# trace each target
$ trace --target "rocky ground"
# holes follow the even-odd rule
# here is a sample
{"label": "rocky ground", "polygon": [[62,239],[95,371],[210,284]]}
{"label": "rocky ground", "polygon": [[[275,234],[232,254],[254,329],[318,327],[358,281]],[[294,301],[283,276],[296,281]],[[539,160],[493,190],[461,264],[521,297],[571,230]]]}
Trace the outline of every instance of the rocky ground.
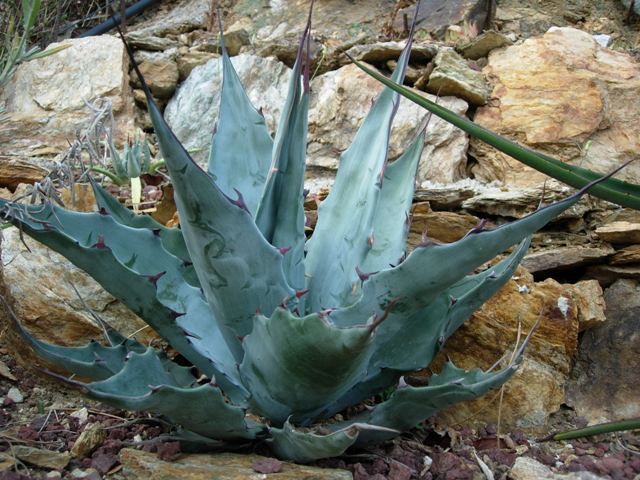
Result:
{"label": "rocky ground", "polygon": [[[7,335],[0,353],[0,395],[3,399],[0,417],[0,479],[39,476],[79,478],[158,478],[162,471],[172,471],[177,478],[211,478],[206,474],[218,468],[231,478],[260,478],[260,471],[274,478],[350,478],[336,468],[349,470],[354,478],[436,479],[637,478],[640,474],[640,440],[632,433],[563,442],[541,442],[534,440],[550,431],[640,415],[638,322],[640,318],[640,215],[588,197],[535,237],[523,269],[448,342],[446,354],[463,367],[487,367],[514,346],[519,320],[526,331],[543,311],[545,317],[519,373],[506,385],[501,409],[496,394],[449,410],[409,434],[380,447],[320,462],[321,473],[248,454],[270,455],[263,446],[237,455],[197,457],[179,452],[175,443],[157,440],[166,427],[158,419],[105,408],[22,368],[35,362],[23,346]],[[488,0],[439,2],[448,8],[419,12],[417,38],[406,83],[441,104],[511,138],[563,160],[605,172],[640,152],[640,63],[640,22],[626,1],[499,0],[494,13]],[[62,185],[99,148],[103,128],[113,126],[118,146],[139,126],[153,137],[140,87],[130,75],[120,41],[110,36],[75,41],[73,47],[37,63],[24,64],[0,96],[7,113],[0,125],[0,195],[12,198],[25,194],[27,183],[40,182],[41,190]],[[331,184],[340,151],[347,146],[380,86],[350,64],[344,51],[386,73],[395,66],[414,1],[315,1],[314,56],[308,154],[308,227],[314,226],[317,205]],[[545,203],[568,195],[569,189],[538,174],[474,140],[440,120],[430,120],[412,215],[411,246],[419,242],[424,231],[435,241],[456,241],[483,218],[494,226],[532,211],[545,191]],[[217,33],[211,27],[209,0],[167,0],[131,24],[128,34],[141,67],[170,124],[198,161],[205,161],[217,110],[220,76]],[[115,327],[145,343],[155,338],[131,313],[65,260],[27,239],[27,252],[16,229],[4,230],[0,287],[11,297],[21,322],[42,339],[74,345],[101,334],[87,306]],[[307,7],[306,2],[222,0],[228,50],[251,99],[263,109],[268,125],[275,126]],[[398,157],[426,117],[424,110],[402,101],[390,148],[392,157]],[[160,178],[145,178],[147,203],[162,222],[174,222],[170,187]],[[92,201],[77,184],[75,209],[92,209]],[[623,178],[640,184],[640,168],[636,162],[622,172]],[[62,18],[91,16],[74,6]],[[131,200],[127,188],[112,189],[125,203]],[[54,38],[42,26],[38,39]],[[498,417],[501,421],[500,446],[496,438]],[[0,25],[7,12],[0,6]]]}
{"label": "rocky ground", "polygon": [[[640,474],[640,436],[629,432],[561,442],[545,442],[518,430],[501,433],[499,443],[495,423],[478,429],[445,427],[429,422],[395,440],[374,448],[350,451],[342,457],[320,461],[313,466],[297,466],[280,462],[272,457],[265,446],[239,449],[237,454],[200,455],[181,452],[179,444],[161,437],[169,431],[162,419],[147,415],[121,411],[87,400],[44,377],[24,369],[2,347],[0,356],[0,479],[15,480],[34,478],[53,478],[85,479],[165,478],[169,471],[177,472],[174,478],[197,479],[210,478],[213,471],[222,479],[264,478],[260,474],[270,474],[267,478],[292,478],[336,479],[349,478],[341,471],[350,471],[355,480],[382,479],[402,480],[417,479],[470,480],[489,478],[509,478],[516,480],[555,479],[559,480],[634,479]],[[555,416],[553,428],[562,429],[587,423],[568,411]]]}

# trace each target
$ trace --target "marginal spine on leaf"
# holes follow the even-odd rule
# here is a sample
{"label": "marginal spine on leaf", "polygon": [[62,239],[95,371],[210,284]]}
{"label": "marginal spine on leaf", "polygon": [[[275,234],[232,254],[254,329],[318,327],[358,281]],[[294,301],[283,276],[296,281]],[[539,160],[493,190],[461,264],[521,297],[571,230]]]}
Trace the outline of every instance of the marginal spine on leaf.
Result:
{"label": "marginal spine on leaf", "polygon": [[92,248],[102,249],[106,249],[107,247],[105,243],[104,235],[99,233],[97,242],[93,245],[92,244]]}
{"label": "marginal spine on leaf", "polygon": [[377,272],[372,272],[366,273],[362,272],[358,266],[356,266],[356,272],[362,284],[367,280],[373,275],[379,272],[375,271]]}
{"label": "marginal spine on leaf", "polygon": [[147,278],[156,288],[158,280],[164,275],[166,274],[166,271],[162,271],[154,275],[151,275],[147,276]]}
{"label": "marginal spine on leaf", "polygon": [[395,297],[388,302],[383,313],[380,317],[376,316],[372,322],[369,326],[370,332],[374,332],[377,327],[384,321],[387,319],[390,312],[394,305],[399,301],[401,297]]}

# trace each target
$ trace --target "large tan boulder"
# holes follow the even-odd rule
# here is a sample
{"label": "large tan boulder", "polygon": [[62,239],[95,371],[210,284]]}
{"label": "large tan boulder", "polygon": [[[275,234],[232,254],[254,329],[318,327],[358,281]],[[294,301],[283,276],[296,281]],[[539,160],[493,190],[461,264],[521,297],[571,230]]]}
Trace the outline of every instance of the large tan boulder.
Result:
{"label": "large tan boulder", "polygon": [[[601,172],[607,172],[635,156],[640,149],[640,123],[636,122],[640,113],[640,64],[632,56],[602,47],[588,33],[571,28],[552,28],[546,34],[491,53],[484,73],[493,81],[493,91],[488,105],[478,109],[474,121],[483,126],[570,163]],[[478,161],[472,172],[476,178],[485,181],[498,180],[510,185],[529,186],[540,184],[544,179],[543,175],[478,141],[472,141],[472,148]],[[617,176],[637,184],[640,180],[640,165],[636,161]]]}
{"label": "large tan boulder", "polygon": [[595,282],[581,285],[563,285],[552,279],[534,283],[533,276],[521,267],[499,292],[481,307],[446,343],[440,361],[447,355],[457,366],[469,369],[477,367],[488,368],[507,353],[500,366],[505,366],[516,342],[519,321],[522,329],[521,342],[540,317],[540,324],[534,333],[521,367],[505,385],[503,406],[499,410],[499,390],[495,390],[474,401],[459,403],[441,412],[437,420],[449,425],[470,425],[497,422],[500,410],[502,425],[506,428],[516,427],[544,431],[550,415],[558,410],[565,401],[565,386],[568,382],[578,345],[578,336],[582,322],[593,325],[603,318],[602,291]]}
{"label": "large tan boulder", "polygon": [[122,142],[133,125],[133,101],[129,86],[128,63],[122,42],[115,37],[104,35],[96,37],[63,41],[71,46],[55,54],[19,65],[12,78],[0,93],[0,104],[5,107],[7,113],[0,124],[0,156],[18,157],[29,164],[43,166],[46,161],[67,150],[70,143],[76,139],[77,131],[86,129],[93,113],[86,103],[93,103],[101,97],[111,104],[116,124],[115,137],[116,143]]}

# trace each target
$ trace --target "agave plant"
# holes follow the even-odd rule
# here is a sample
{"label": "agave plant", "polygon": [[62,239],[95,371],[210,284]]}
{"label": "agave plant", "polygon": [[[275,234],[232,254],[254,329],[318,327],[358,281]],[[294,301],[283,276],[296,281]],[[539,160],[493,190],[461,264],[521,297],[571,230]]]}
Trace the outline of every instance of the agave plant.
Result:
{"label": "agave plant", "polygon": [[[458,242],[438,245],[426,239],[407,256],[405,252],[416,169],[425,138],[422,132],[399,159],[388,163],[387,154],[391,125],[400,98],[388,88],[380,94],[349,149],[344,152],[331,194],[319,207],[318,222],[311,239],[306,242],[303,189],[309,97],[308,23],[292,71],[287,99],[274,140],[269,134],[263,116],[251,106],[223,46],[222,61],[224,75],[219,122],[213,140],[207,172],[199,167],[171,132],[136,67],[148,98],[149,110],[174,189],[182,229],[168,229],[146,216],[134,215],[94,184],[99,213],[76,213],[48,204],[32,206],[0,201],[1,213],[27,234],[66,256],[132,309],[195,367],[181,367],[165,354],[108,330],[108,345],[95,342],[80,348],[58,347],[34,339],[20,326],[20,331],[40,356],[87,381],[67,380],[93,398],[127,409],[154,411],[179,426],[179,438],[212,444],[267,441],[278,456],[302,462],[340,454],[352,445],[388,440],[457,401],[475,398],[509,379],[521,361],[525,342],[503,369],[466,371],[448,363],[423,386],[412,385],[404,376],[428,366],[454,331],[510,278],[529,246],[530,235],[578,200],[582,192],[492,231],[479,226]],[[382,392],[385,400],[342,418],[335,415]],[[512,253],[488,269],[474,274],[475,269],[515,244]],[[393,78],[401,83],[411,50],[409,40]]]}
{"label": "agave plant", "polygon": [[115,184],[119,186],[125,185],[129,183],[131,190],[131,197],[134,211],[137,211],[142,199],[142,184],[140,176],[144,174],[154,174],[160,167],[164,165],[164,161],[152,162],[149,144],[144,134],[136,132],[133,140],[128,140],[121,155],[114,145],[113,139],[109,136],[106,141],[110,156],[112,170],[98,166],[91,166],[89,170],[103,175],[107,177]]}

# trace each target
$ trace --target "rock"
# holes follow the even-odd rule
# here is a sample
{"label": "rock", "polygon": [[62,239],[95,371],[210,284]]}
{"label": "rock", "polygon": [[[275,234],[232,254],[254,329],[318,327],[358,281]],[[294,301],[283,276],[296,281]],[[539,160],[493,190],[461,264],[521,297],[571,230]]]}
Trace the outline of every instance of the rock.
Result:
{"label": "rock", "polygon": [[[382,89],[382,85],[353,65],[348,65],[314,79],[311,84],[311,102],[309,116],[308,162],[309,166],[333,170],[338,167],[338,151],[343,151],[350,145],[358,129],[371,106],[371,102]],[[468,143],[468,137],[458,129],[436,117],[432,117],[428,125],[425,145],[418,171],[417,180],[421,182],[427,180],[444,183],[449,183],[466,176],[466,147]],[[407,100],[402,98],[393,126],[390,144],[390,158],[397,158],[410,144],[428,115],[427,111]],[[440,104],[462,115],[466,112],[467,104],[459,99],[447,97],[438,99]],[[434,97],[418,92],[433,101]]]}
{"label": "rock", "polygon": [[590,245],[572,246],[549,248],[544,248],[527,254],[521,263],[530,273],[547,272],[554,270],[565,270],[599,262],[616,252],[611,246],[606,244]]}
{"label": "rock", "polygon": [[107,433],[100,422],[87,424],[82,432],[75,441],[70,453],[73,458],[82,458],[86,457],[106,439]]}
{"label": "rock", "polygon": [[640,263],[640,245],[636,244],[625,247],[620,250],[616,251],[609,261],[610,265],[623,265],[633,263]]}
{"label": "rock", "polygon": [[[317,77],[311,83],[311,102],[309,115],[308,164],[310,168],[333,170],[337,168],[338,152],[347,148],[371,105],[371,101],[382,88],[380,84],[353,65],[349,65]],[[221,77],[221,69],[216,59],[203,66],[196,67],[167,106],[165,116],[176,134],[200,164],[205,166],[210,146],[212,129],[218,114]],[[283,63],[246,54],[241,54],[231,59],[254,105],[263,110],[268,127],[274,131],[285,100],[290,71]],[[426,143],[418,173],[418,179],[449,182],[465,177],[467,135],[444,121],[433,117],[428,126]],[[390,148],[390,156],[395,159],[408,147],[428,114],[425,110],[403,98],[394,125]],[[440,98],[439,103],[462,115],[466,110],[467,104],[460,99]]]}
{"label": "rock", "polygon": [[93,212],[98,210],[93,189],[89,183],[73,183],[73,189],[66,187],[60,191],[60,196],[66,208],[81,212]]}
{"label": "rock", "polygon": [[517,457],[515,462],[509,473],[509,477],[513,480],[602,480],[604,478],[587,471],[572,472],[565,474],[554,473],[550,468],[534,459],[529,457]]}
{"label": "rock", "polygon": [[204,52],[190,47],[189,49],[179,54],[177,58],[177,62],[179,73],[179,78],[181,82],[187,78],[195,67],[206,64],[210,60],[219,56],[218,54],[210,52]]}
{"label": "rock", "polygon": [[21,403],[24,401],[24,397],[20,390],[16,387],[11,387],[8,392],[6,397],[15,403]]}
{"label": "rock", "polygon": [[[32,184],[40,181],[49,173],[47,169],[19,158],[8,156],[0,155],[0,187],[8,188],[14,190],[21,183]],[[2,127],[0,123],[0,137],[2,134]]]}
{"label": "rock", "polygon": [[480,35],[470,41],[457,46],[456,49],[464,58],[475,60],[486,56],[493,50],[510,45],[513,43],[506,35],[492,30],[490,30],[480,34]]}
{"label": "rock", "polygon": [[4,362],[0,361],[0,376],[8,380],[15,381],[17,381],[17,379],[13,374],[8,366]]}
{"label": "rock", "polygon": [[[221,48],[220,37],[216,29],[216,32],[202,31],[195,31],[190,34],[191,44],[191,48],[196,49],[202,52],[207,52],[221,54]],[[249,45],[251,41],[249,34],[244,28],[237,28],[233,29],[226,29],[224,35],[225,45],[228,55],[232,57],[239,54],[243,46]]]}
{"label": "rock", "polygon": [[414,204],[414,207],[408,240],[409,247],[414,247],[421,242],[422,233],[425,232],[429,238],[437,241],[446,243],[453,242],[460,239],[479,223],[478,218],[468,214],[442,211],[438,212],[429,211],[425,212],[420,212],[419,207],[422,204]]}
{"label": "rock", "polygon": [[[169,102],[165,111],[165,118],[178,137],[199,164],[204,166],[208,158],[213,128],[218,116],[222,77],[222,70],[217,60],[212,60],[204,65],[194,68],[189,77],[180,87],[176,94]],[[230,59],[256,108],[262,108],[268,126],[273,132],[279,118],[286,94],[290,71],[285,65],[275,60],[262,58],[247,54],[242,54]]]}
{"label": "rock", "polygon": [[161,37],[153,35],[146,35],[144,31],[140,32],[141,31],[135,32],[126,33],[126,39],[133,48],[152,51],[162,51],[177,47],[178,43],[177,41],[167,37]]}
{"label": "rock", "polygon": [[[190,480],[207,480],[213,478],[220,480],[255,480],[267,478],[266,474],[256,472],[252,467],[254,463],[267,460],[267,458],[251,454],[244,455],[228,453],[207,455],[203,454],[195,454],[183,455],[175,461],[169,462],[158,460],[155,454],[127,448],[120,451],[120,460],[123,466],[123,474],[129,478],[145,478],[149,480],[157,480],[167,478],[178,478]],[[281,471],[267,475],[269,479],[300,479],[305,478],[317,480],[347,480],[352,479],[351,473],[344,470],[319,468],[287,463],[283,463]]]}
{"label": "rock", "polygon": [[151,10],[146,20],[135,24],[130,27],[128,35],[133,35],[144,38],[147,37],[170,37],[200,29],[205,29],[209,23],[209,16],[211,5],[209,0],[178,0],[167,4],[161,4]]}
{"label": "rock", "polygon": [[[13,309],[24,326],[39,339],[52,343],[63,345],[74,345],[83,344],[94,338],[102,338],[102,330],[85,310],[71,285],[75,286],[87,305],[109,324],[126,336],[145,326],[142,321],[105,291],[92,279],[61,256],[39,243],[29,238],[24,238],[31,252],[27,251],[20,239],[20,231],[16,228],[10,228],[3,231],[3,239],[1,247],[2,270],[0,274],[0,286],[13,302]],[[142,339],[151,334],[146,329],[138,339]],[[19,341],[14,347],[25,349]]]}
{"label": "rock", "polygon": [[608,265],[604,264],[589,266],[585,272],[584,278],[596,279],[603,287],[607,287],[614,283],[617,279],[633,279],[640,280],[640,263],[633,263],[635,264],[615,265]]}
{"label": "rock", "polygon": [[[482,126],[567,162],[604,173],[608,172],[634,156],[640,149],[640,124],[633,120],[640,115],[640,104],[634,100],[640,96],[640,64],[629,55],[603,48],[587,33],[571,28],[553,28],[541,37],[531,38],[522,43],[492,52],[484,71],[494,85],[489,105],[478,109],[474,121]],[[475,178],[484,181],[498,180],[510,185],[529,186],[541,184],[546,176],[479,142],[473,140],[473,154],[479,163],[472,169]],[[640,184],[640,165],[636,162],[619,173],[616,178]]]}
{"label": "rock", "polygon": [[[500,365],[504,366],[516,341],[519,320],[522,321],[522,340],[541,315],[542,320],[533,336],[520,369],[506,384],[501,417],[503,428],[524,428],[544,431],[549,415],[558,410],[565,401],[564,386],[569,377],[577,348],[581,302],[573,301],[576,293],[572,285],[563,285],[550,278],[542,282],[534,282],[532,275],[520,267],[506,285],[479,309],[447,342],[438,358],[441,362],[448,356],[459,366],[467,369],[478,367],[485,369],[491,366],[507,352],[506,358]],[[478,422],[487,423],[496,422],[498,418],[497,398],[498,392],[494,391],[474,401],[459,403],[441,412],[438,417],[439,421],[447,425],[471,425]]]}
{"label": "rock", "polygon": [[33,465],[43,468],[58,469],[62,469],[66,467],[70,460],[70,456],[68,452],[59,453],[59,452],[31,447],[24,445],[12,445],[12,454],[17,458],[32,465]]}
{"label": "rock", "polygon": [[[133,104],[128,85],[128,65],[122,42],[114,37],[103,35],[87,38],[64,40],[70,47],[55,54],[19,65],[15,74],[0,93],[0,104],[4,103],[7,112],[0,128],[0,155],[28,157],[27,163],[43,165],[37,157],[53,156],[68,149],[69,143],[75,139],[77,130],[85,128],[92,114],[84,102],[93,102],[100,98],[105,98],[111,103],[115,117],[116,130],[114,134],[116,143],[124,141],[133,124]],[[32,171],[31,176],[40,176],[40,171]],[[0,166],[0,170],[5,171],[4,166]]]}
{"label": "rock", "polygon": [[605,291],[606,313],[607,321],[596,328],[586,331],[580,342],[578,357],[567,392],[569,403],[576,411],[577,415],[585,417],[590,423],[596,423],[634,418],[640,416],[640,384],[637,377],[640,365],[640,287],[637,281],[622,279],[617,281]]}
{"label": "rock", "polygon": [[604,241],[616,244],[629,244],[640,243],[640,223],[634,223],[619,221],[607,224],[600,227],[596,228],[595,232],[598,237]]}
{"label": "rock", "polygon": [[[417,18],[416,30],[431,34],[437,37],[442,37],[448,26],[465,24],[468,30],[476,35],[483,30],[490,22],[494,14],[491,7],[492,3],[485,0],[426,0],[421,3]],[[393,25],[397,32],[405,31],[405,16],[410,22],[414,15],[415,7],[411,6],[399,10],[395,17]]]}
{"label": "rock", "polygon": [[87,422],[89,413],[87,407],[83,407],[69,414],[70,416],[75,418],[78,419],[79,424],[81,425]]}
{"label": "rock", "polygon": [[445,95],[457,96],[475,105],[482,105],[486,104],[489,97],[490,91],[482,72],[470,68],[466,61],[452,49],[448,48],[441,48],[434,60],[435,68],[431,73],[427,85],[427,90],[432,93],[447,96]]}
{"label": "rock", "polygon": [[[179,72],[177,62],[167,59],[158,59],[156,60],[150,60],[142,62],[139,66],[140,70],[144,77],[154,97],[161,99],[170,99],[176,89],[179,78]],[[140,87],[140,83],[138,78],[134,76],[133,83],[135,86]]]}
{"label": "rock", "polygon": [[[540,202],[544,192],[544,203],[548,204],[565,198],[574,192],[571,188],[555,180],[549,180],[544,187],[542,184],[526,188],[513,188],[509,186],[499,188],[491,186],[486,186],[478,189],[478,194],[462,203],[463,209],[482,214],[510,218],[519,218],[535,210]],[[588,212],[593,209],[594,200],[585,195],[574,205],[559,215],[556,219],[581,218]]]}
{"label": "rock", "polygon": [[[399,42],[394,41],[390,42],[379,42],[368,44],[354,45],[345,52],[354,59],[372,64],[383,64],[390,60],[398,60],[407,42]],[[410,61],[418,63],[426,63],[436,56],[438,49],[436,45],[432,44],[414,44],[412,47]]]}
{"label": "rock", "polygon": [[[344,64],[346,59],[342,53],[354,45],[375,43],[388,20],[392,7],[389,0],[370,0],[366,2],[345,2],[341,0],[324,0],[314,5],[313,16],[313,38],[316,46],[312,48],[313,70],[317,67],[319,74],[335,69]],[[269,2],[235,2],[226,10],[225,23],[231,31],[243,29],[251,34],[252,45],[244,48],[251,49],[253,45],[260,56],[272,56],[292,67],[302,31],[305,26],[308,13],[309,2],[299,0],[291,1],[276,0]]]}
{"label": "rock", "polygon": [[421,186],[415,190],[414,197],[414,201],[425,202],[429,202],[430,206],[435,210],[450,210],[459,209],[464,201],[475,195],[475,189],[469,185],[461,185],[457,184],[449,185],[434,184],[430,182],[424,182]]}
{"label": "rock", "polygon": [[584,280],[571,285],[567,285],[572,291],[572,297],[577,309],[580,332],[599,326],[606,322],[605,305],[602,288],[598,282],[594,280]]}

